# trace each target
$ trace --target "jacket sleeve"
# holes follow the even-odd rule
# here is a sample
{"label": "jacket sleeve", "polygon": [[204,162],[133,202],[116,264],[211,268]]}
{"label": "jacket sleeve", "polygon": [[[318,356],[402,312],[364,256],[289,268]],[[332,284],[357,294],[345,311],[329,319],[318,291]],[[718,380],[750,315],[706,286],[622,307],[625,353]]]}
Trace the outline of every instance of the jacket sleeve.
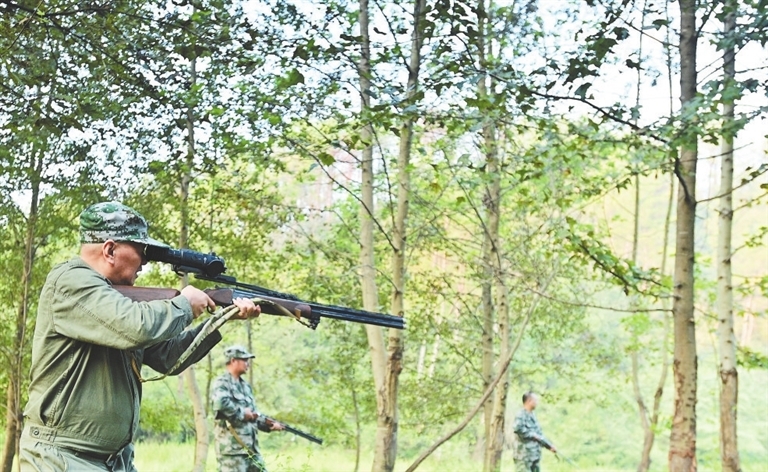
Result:
{"label": "jacket sleeve", "polygon": [[551,450],[553,446],[552,445],[550,441],[545,437],[542,435],[536,435],[538,436],[534,439],[537,441],[544,447],[550,450]]}
{"label": "jacket sleeve", "polygon": [[199,326],[185,331],[170,340],[162,342],[148,348],[144,352],[143,363],[149,366],[156,371],[170,375],[177,375],[188,367],[202,359],[222,338],[220,332],[216,331],[207,336],[198,347],[194,350],[190,356],[180,367],[173,371],[169,372],[190,344],[203,328],[205,324],[200,324]]}
{"label": "jacket sleeve", "polygon": [[53,325],[57,333],[76,340],[123,350],[145,348],[176,336],[192,321],[192,309],[186,297],[180,295],[170,300],[162,300],[146,302],[135,302],[113,289],[106,280],[90,268],[76,266],[64,272],[53,282],[50,300]]}

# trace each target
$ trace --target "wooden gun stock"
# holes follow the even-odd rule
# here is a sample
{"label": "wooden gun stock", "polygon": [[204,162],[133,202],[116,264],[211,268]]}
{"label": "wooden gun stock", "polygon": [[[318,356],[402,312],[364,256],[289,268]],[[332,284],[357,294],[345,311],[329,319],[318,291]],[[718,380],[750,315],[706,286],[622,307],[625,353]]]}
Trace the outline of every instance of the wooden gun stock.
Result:
{"label": "wooden gun stock", "polygon": [[[272,297],[259,297],[265,300],[263,303],[256,303],[261,309],[261,313],[273,315],[285,316],[285,312],[281,308],[289,311],[295,317],[301,319],[312,319],[312,312],[310,306],[305,304],[289,300],[285,300]],[[170,288],[142,287],[119,285],[114,286],[114,288],[120,293],[134,301],[144,301],[165,300],[173,298],[180,295],[180,291]],[[233,304],[233,299],[241,295],[235,294],[235,290],[227,288],[218,288],[216,289],[207,289],[203,291],[219,306],[228,306]]]}
{"label": "wooden gun stock", "polygon": [[[312,314],[311,307],[306,304],[288,300],[264,296],[256,297],[265,301],[262,303],[255,303],[261,307],[261,312],[265,314],[278,315],[284,316],[285,314],[281,307],[293,314],[294,317],[301,319],[308,319],[312,318]],[[223,288],[209,289],[204,290],[217,305],[224,306],[231,305],[235,297],[249,298],[247,294],[238,293],[235,289]]]}

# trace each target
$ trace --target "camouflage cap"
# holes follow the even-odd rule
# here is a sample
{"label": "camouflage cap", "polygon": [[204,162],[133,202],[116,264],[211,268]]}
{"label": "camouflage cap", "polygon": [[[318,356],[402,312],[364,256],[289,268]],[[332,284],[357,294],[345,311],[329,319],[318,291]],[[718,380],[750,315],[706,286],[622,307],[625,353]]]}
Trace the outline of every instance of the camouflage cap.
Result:
{"label": "camouflage cap", "polygon": [[227,363],[234,359],[248,359],[256,357],[246,350],[245,347],[238,345],[234,345],[229,347],[224,350],[224,355]]}
{"label": "camouflage cap", "polygon": [[148,236],[148,225],[145,219],[133,209],[118,202],[101,202],[86,208],[80,215],[80,243],[100,243],[111,239],[117,241],[130,241],[160,247],[168,247],[167,245]]}

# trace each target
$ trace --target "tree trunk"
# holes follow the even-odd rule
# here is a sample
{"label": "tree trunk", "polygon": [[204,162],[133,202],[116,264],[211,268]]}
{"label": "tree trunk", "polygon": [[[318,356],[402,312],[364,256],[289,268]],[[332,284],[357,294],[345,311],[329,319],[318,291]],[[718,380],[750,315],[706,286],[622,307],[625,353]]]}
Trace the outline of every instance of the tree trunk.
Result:
{"label": "tree trunk", "polygon": [[24,376],[23,369],[23,361],[26,348],[26,329],[29,313],[32,272],[36,253],[35,239],[39,209],[40,187],[40,176],[42,172],[43,160],[42,151],[37,151],[42,154],[37,158],[33,158],[29,169],[32,176],[29,215],[27,219],[24,247],[23,268],[21,276],[21,296],[17,312],[14,338],[9,357],[10,361],[8,382],[5,439],[1,460],[1,468],[3,472],[11,472],[14,458],[19,455],[19,442],[23,425],[21,401],[21,388]]}
{"label": "tree trunk", "polygon": [[[660,413],[661,401],[669,367],[669,358],[668,351],[670,324],[670,318],[666,310],[668,309],[668,303],[664,301],[663,324],[662,365],[658,383],[654,396],[654,401],[649,421],[649,428],[644,430],[644,440],[641,455],[641,459],[637,469],[640,472],[646,472],[650,467],[651,462],[650,455],[654,442]],[[672,210],[672,205],[674,198],[674,186],[675,178],[674,174],[670,174],[669,196],[664,228],[664,237],[662,253],[662,261],[660,267],[660,272],[662,276],[666,276],[666,271],[667,251]],[[639,385],[639,380],[634,381]]]}
{"label": "tree trunk", "polygon": [[[361,274],[360,272],[363,308],[370,311],[378,311],[378,293],[377,288],[373,230],[374,210],[374,174],[372,141],[373,137],[373,129],[370,119],[370,94],[371,86],[369,20],[369,9],[368,0],[359,0],[359,10],[358,17],[361,41],[361,53],[358,65],[358,76],[360,85],[361,113],[364,123],[361,133],[361,140],[367,144],[362,153],[361,159],[360,258]],[[384,345],[383,330],[377,326],[365,325],[370,350],[372,371],[376,393],[377,415],[377,425],[374,455],[373,471],[382,470],[387,457],[386,445],[381,438],[387,436],[387,425],[383,417],[386,410],[386,354]]]}
{"label": "tree trunk", "polygon": [[[522,321],[519,326],[519,331],[515,341],[506,357],[499,364],[499,371],[476,404],[467,414],[458,426],[439,439],[416,458],[412,464],[404,472],[414,472],[423,461],[443,444],[449,440],[464,429],[475,416],[486,402],[498,384],[508,373],[509,366],[522,340],[528,323],[531,317],[537,308],[540,297],[537,297],[529,307]],[[539,289],[539,293],[544,293],[558,272],[556,268],[548,279]]]}
{"label": "tree trunk", "polygon": [[[673,367],[675,390],[674,413],[670,438],[669,469],[678,472],[696,471],[696,413],[697,391],[697,360],[694,313],[694,245],[696,198],[697,136],[689,130],[684,130],[689,137],[683,142],[675,169],[679,182],[677,205],[676,248],[675,258],[673,315],[674,321],[674,360]],[[696,0],[680,0],[681,22],[680,34],[681,100],[684,128],[686,122],[691,120],[696,96],[696,64],[697,34],[695,21]]]}
{"label": "tree trunk", "polygon": [[[637,339],[633,339],[635,345],[630,352],[631,364],[631,379],[636,402],[638,406],[638,412],[643,432],[643,446],[640,463],[637,468],[638,472],[646,472],[650,465],[650,449],[654,439],[654,431],[650,422],[648,409],[645,403],[640,386],[639,374],[640,354]],[[640,177],[636,174],[634,179],[635,193],[633,227],[632,256],[632,264],[638,265],[637,255],[639,244],[640,200]],[[636,97],[635,108],[640,109],[641,88],[643,73],[642,67],[637,68]],[[644,35],[639,35],[639,44],[637,56],[641,62],[643,59],[643,41]],[[646,2],[644,2],[642,8],[641,29],[645,28]],[[636,307],[636,297],[632,297],[631,306]],[[636,117],[633,122],[636,126],[638,121]]]}
{"label": "tree trunk", "polygon": [[206,410],[202,400],[202,396],[197,383],[194,368],[191,366],[184,371],[183,375],[186,381],[186,386],[192,402],[196,435],[195,460],[192,472],[204,472],[207,459],[207,455],[209,443],[208,436],[208,429],[206,417]]}
{"label": "tree trunk", "polygon": [[[731,258],[732,254],[732,246],[731,242],[733,207],[732,203],[733,181],[733,135],[730,130],[734,119],[734,103],[732,99],[724,99],[723,108],[724,129],[722,151],[719,220],[717,260],[718,264],[717,297],[718,327],[717,333],[720,358],[720,432],[721,464],[723,472],[735,472],[740,470],[740,464],[737,443],[738,372],[736,366],[736,342],[733,330],[733,299]],[[735,85],[735,51],[733,45],[724,51],[724,89],[728,90]],[[725,6],[731,10],[726,15],[724,33],[726,38],[734,34],[737,2],[732,0]]]}
{"label": "tree trunk", "polygon": [[[498,221],[498,215],[494,213],[494,203],[492,185],[486,187],[486,194],[483,202],[486,209],[486,222],[480,221],[483,231],[482,253],[483,261],[483,277],[481,281],[482,310],[482,335],[481,339],[482,353],[481,373],[483,382],[483,390],[487,389],[494,377],[493,367],[494,359],[494,310],[493,295],[494,267],[497,254],[496,238],[499,234],[490,229],[492,219]],[[480,70],[487,69],[485,37],[487,22],[485,4],[484,0],[479,0],[477,7],[477,20],[478,26],[477,45],[478,65]],[[487,458],[488,451],[491,446],[491,425],[493,421],[493,398],[489,397],[487,401],[483,406],[483,419],[484,431],[483,440],[485,445],[484,462],[484,469],[488,464]],[[489,166],[495,164],[495,129],[492,123],[486,122],[483,126],[483,134],[484,152]],[[483,77],[478,83],[477,95],[482,103],[487,96],[487,78]],[[486,174],[494,178],[490,171]]]}
{"label": "tree trunk", "polygon": [[207,418],[209,412],[208,409],[211,405],[212,402],[211,395],[212,380],[214,376],[213,371],[214,371],[213,364],[212,354],[209,352],[206,356],[206,366],[205,370],[206,372],[205,379],[206,377],[204,396],[204,406]]}
{"label": "tree trunk", "polygon": [[[493,269],[487,262],[492,258],[491,249],[492,245],[488,231],[483,231],[483,279],[481,283],[482,325],[481,346],[482,351],[481,372],[483,384],[483,390],[487,389],[494,377],[493,372],[494,348],[493,342],[494,314],[492,291]],[[483,419],[484,431],[483,440],[487,446],[491,433],[491,426],[493,410],[493,401],[490,396],[483,406]]]}
{"label": "tree trunk", "polygon": [[[6,402],[6,422],[4,448],[0,460],[2,460],[2,472],[11,472],[14,458],[16,454],[18,441],[16,436],[17,424],[21,421],[20,414],[20,408],[17,401],[16,393],[18,390],[13,378],[9,378],[8,382]],[[10,371],[15,374],[15,368]]]}
{"label": "tree trunk", "polygon": [[[484,469],[488,471],[499,471],[501,466],[501,459],[504,448],[506,409],[509,386],[509,375],[507,370],[503,376],[502,380],[495,390],[493,400],[493,413],[487,450]],[[499,274],[496,285],[497,289],[497,302],[496,307],[498,314],[498,319],[500,342],[500,359],[508,358],[510,351],[510,340],[509,317],[507,299],[507,290]]]}
{"label": "tree trunk", "polygon": [[[483,201],[486,222],[481,222],[483,229],[483,265],[485,272],[485,277],[482,283],[483,307],[483,359],[482,364],[483,386],[485,391],[492,380],[494,358],[493,339],[494,317],[497,326],[500,343],[499,359],[503,359],[508,356],[510,348],[508,311],[507,306],[507,289],[505,285],[501,256],[499,252],[500,242],[499,228],[500,222],[501,191],[499,149],[496,125],[492,115],[486,119],[482,129],[483,147],[486,164],[486,187]],[[484,406],[485,446],[483,467],[485,472],[497,471],[500,467],[504,443],[504,434],[509,376],[505,374],[494,392]],[[478,27],[477,46],[479,68],[482,72],[488,69],[488,57],[492,56],[491,45],[492,32],[490,28],[492,21],[484,0],[478,1],[477,16]],[[494,82],[491,77],[484,77],[478,84],[477,94],[481,102],[491,102],[488,89],[493,90]]]}
{"label": "tree trunk", "polygon": [[[663,303],[665,310],[663,314],[663,331],[662,364],[660,376],[654,396],[654,402],[650,420],[650,429],[645,431],[640,463],[637,468],[638,472],[644,472],[649,469],[651,462],[650,456],[655,439],[655,434],[658,423],[663,392],[669,368],[669,343],[670,317],[667,312],[669,302],[665,299]],[[660,271],[662,277],[666,276],[669,241],[675,185],[675,173],[670,173],[669,193],[665,220]],[[672,54],[670,47],[670,29],[666,28],[666,39],[664,48],[667,68],[668,89],[673,91]],[[674,102],[671,92],[669,98],[669,108],[670,116],[674,111]],[[666,9],[668,16],[669,8]],[[640,77],[640,70],[637,75]]]}
{"label": "tree trunk", "polygon": [[[397,210],[395,215],[392,254],[392,278],[393,290],[391,298],[391,312],[397,316],[405,316],[404,300],[407,268],[406,259],[407,224],[410,199],[410,157],[412,142],[414,118],[412,114],[407,114],[401,127],[397,168]],[[397,403],[398,399],[399,377],[401,373],[404,347],[401,330],[389,329],[389,335],[384,390],[379,392],[381,401],[379,405],[375,456],[372,470],[390,472],[394,469],[397,453],[398,414]],[[413,25],[405,104],[416,105],[421,57],[420,51],[423,41],[422,21],[425,0],[414,0]]]}
{"label": "tree trunk", "polygon": [[[205,408],[194,371],[194,366],[190,366],[183,374],[193,407],[196,438],[193,472],[204,472],[209,446],[208,430]],[[187,149],[185,170],[181,177],[180,200],[181,226],[179,241],[179,248],[187,248],[189,244],[189,198],[195,155],[195,113],[193,105],[189,105],[187,109]],[[190,90],[193,90],[196,83],[196,60],[194,56],[190,61],[189,77],[190,81]],[[182,281],[182,287],[189,283],[186,274]]]}
{"label": "tree trunk", "polygon": [[353,472],[358,472],[360,463],[361,449],[362,444],[361,437],[361,419],[359,403],[357,397],[357,392],[350,378],[349,384],[351,387],[351,394],[353,405],[353,411],[355,423],[355,464]]}
{"label": "tree trunk", "polygon": [[630,353],[631,361],[632,382],[635,398],[638,405],[638,411],[643,432],[643,447],[641,456],[641,460],[637,468],[637,472],[642,472],[647,471],[650,465],[650,449],[653,442],[654,433],[650,424],[648,410],[643,399],[640,388],[639,375],[639,355],[636,349]]}

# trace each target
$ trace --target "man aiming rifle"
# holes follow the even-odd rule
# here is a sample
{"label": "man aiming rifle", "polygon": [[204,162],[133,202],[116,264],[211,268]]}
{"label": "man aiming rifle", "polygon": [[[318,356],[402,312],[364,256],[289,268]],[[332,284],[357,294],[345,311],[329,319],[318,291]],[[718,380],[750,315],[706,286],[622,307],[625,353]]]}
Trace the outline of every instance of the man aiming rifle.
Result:
{"label": "man aiming rifle", "polygon": [[[175,375],[204,356],[222,337],[216,331],[193,347],[194,341],[203,325],[184,331],[187,326],[214,303],[207,294],[189,285],[174,296],[164,300],[135,302],[113,289],[113,285],[133,286],[140,270],[147,262],[147,247],[168,247],[149,236],[147,221],[134,210],[117,202],[104,202],[87,207],[80,215],[80,255],[53,268],[48,275],[40,296],[32,349],[32,361],[28,402],[24,411],[24,427],[20,442],[19,461],[21,472],[62,470],[133,472],[133,441],[138,430],[141,393],[141,367],[146,365],[163,374]],[[259,308],[249,299],[236,299],[234,303],[240,319],[258,316]],[[182,353],[190,348],[190,352],[182,360]]]}

